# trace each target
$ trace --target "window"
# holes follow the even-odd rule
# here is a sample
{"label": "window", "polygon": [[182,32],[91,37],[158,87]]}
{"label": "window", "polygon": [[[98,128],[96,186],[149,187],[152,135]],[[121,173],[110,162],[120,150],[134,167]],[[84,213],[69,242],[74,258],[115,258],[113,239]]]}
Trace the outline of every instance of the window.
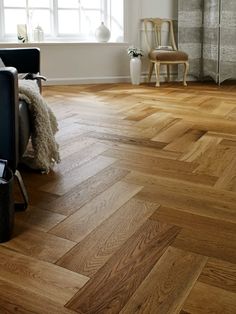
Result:
{"label": "window", "polygon": [[0,40],[14,39],[16,36],[17,24],[27,24],[28,34],[29,38],[31,38],[33,30],[39,24],[43,29],[45,34],[46,40],[78,39],[83,41],[94,41],[94,34],[96,29],[103,20],[111,31],[111,41],[123,41],[123,14],[124,16],[123,0],[0,0]]}

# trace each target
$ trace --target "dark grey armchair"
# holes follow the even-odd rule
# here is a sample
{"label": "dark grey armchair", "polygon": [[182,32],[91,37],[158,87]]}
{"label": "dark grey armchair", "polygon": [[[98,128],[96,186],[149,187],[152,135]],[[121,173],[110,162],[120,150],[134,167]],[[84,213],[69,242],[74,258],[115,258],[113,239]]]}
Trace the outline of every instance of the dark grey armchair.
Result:
{"label": "dark grey armchair", "polygon": [[18,170],[19,162],[26,149],[31,133],[30,118],[27,104],[23,101],[19,101],[18,88],[18,73],[32,73],[36,74],[40,72],[40,52],[38,48],[9,48],[5,49],[0,49],[0,56],[6,67],[4,68],[0,68],[0,159],[8,160],[8,163],[16,178],[23,196],[24,202],[23,204],[17,204],[16,209],[26,209],[28,202],[28,197],[20,174]]}

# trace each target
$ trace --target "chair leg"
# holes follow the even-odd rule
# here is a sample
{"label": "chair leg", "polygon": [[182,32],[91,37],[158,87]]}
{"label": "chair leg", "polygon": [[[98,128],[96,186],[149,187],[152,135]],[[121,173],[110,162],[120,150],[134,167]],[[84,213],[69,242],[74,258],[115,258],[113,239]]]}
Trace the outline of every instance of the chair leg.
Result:
{"label": "chair leg", "polygon": [[19,171],[17,169],[14,175],[16,179],[21,193],[23,198],[24,203],[16,203],[15,206],[15,210],[18,211],[23,211],[27,209],[28,205],[28,196],[23,180]]}
{"label": "chair leg", "polygon": [[170,82],[170,64],[167,64],[167,82]]}
{"label": "chair leg", "polygon": [[186,83],[187,76],[189,69],[189,64],[190,63],[186,62],[184,64],[184,73],[183,82],[184,86],[187,86],[187,81]]}
{"label": "chair leg", "polygon": [[156,62],[155,65],[156,80],[156,86],[159,87],[160,85],[160,63],[158,62]]}
{"label": "chair leg", "polygon": [[149,69],[148,79],[148,83],[150,83],[153,71],[154,65],[154,63],[152,62],[150,62]]}

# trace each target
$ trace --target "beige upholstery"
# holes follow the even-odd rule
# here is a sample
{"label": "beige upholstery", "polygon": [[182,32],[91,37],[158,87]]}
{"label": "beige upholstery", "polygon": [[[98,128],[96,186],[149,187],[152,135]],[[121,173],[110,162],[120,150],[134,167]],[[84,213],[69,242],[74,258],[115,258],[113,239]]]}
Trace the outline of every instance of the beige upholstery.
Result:
{"label": "beige upholstery", "polygon": [[[188,58],[188,54],[182,51],[178,51],[176,45],[174,36],[173,25],[173,21],[169,19],[151,18],[146,18],[142,20],[144,24],[145,35],[147,46],[149,51],[148,55],[150,63],[150,67],[148,79],[148,83],[150,81],[154,67],[155,68],[156,78],[156,86],[160,86],[160,66],[163,64],[167,65],[167,80],[170,81],[170,65],[175,64],[183,64],[185,71],[184,70],[183,85],[187,86],[186,80],[189,67]],[[162,42],[162,26],[167,23],[168,27],[169,35],[168,49],[163,49]],[[159,49],[153,47],[160,47]],[[150,39],[150,33],[151,37],[152,41]]]}
{"label": "beige upholstery", "polygon": [[149,54],[149,58],[154,61],[159,61],[163,62],[168,61],[168,62],[175,61],[188,61],[188,56],[185,52],[179,51],[172,51],[156,50],[152,50]]}

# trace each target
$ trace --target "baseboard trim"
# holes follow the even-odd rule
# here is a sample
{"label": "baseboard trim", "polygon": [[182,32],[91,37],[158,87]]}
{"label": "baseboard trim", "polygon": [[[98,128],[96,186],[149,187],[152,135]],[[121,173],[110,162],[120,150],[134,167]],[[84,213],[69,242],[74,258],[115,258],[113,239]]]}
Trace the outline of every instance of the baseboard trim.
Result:
{"label": "baseboard trim", "polygon": [[130,77],[128,76],[120,76],[118,77],[97,77],[77,78],[51,78],[44,82],[44,85],[71,85],[90,84],[104,84],[115,83],[130,82]]}
{"label": "baseboard trim", "polygon": [[[45,82],[42,83],[47,86],[58,85],[72,85],[93,84],[100,84],[121,83],[128,83],[132,82],[130,76],[113,76],[109,77],[94,77],[74,78],[51,78],[49,79]],[[170,77],[171,81],[179,81],[178,75],[176,73],[172,73]],[[141,77],[141,83],[143,83],[147,82],[147,73],[143,73]],[[163,72],[160,77],[160,81],[163,82],[167,81],[166,80],[166,76]],[[154,75],[153,74],[151,81],[153,84],[156,80]],[[194,79],[190,77],[188,80],[191,81]]]}

